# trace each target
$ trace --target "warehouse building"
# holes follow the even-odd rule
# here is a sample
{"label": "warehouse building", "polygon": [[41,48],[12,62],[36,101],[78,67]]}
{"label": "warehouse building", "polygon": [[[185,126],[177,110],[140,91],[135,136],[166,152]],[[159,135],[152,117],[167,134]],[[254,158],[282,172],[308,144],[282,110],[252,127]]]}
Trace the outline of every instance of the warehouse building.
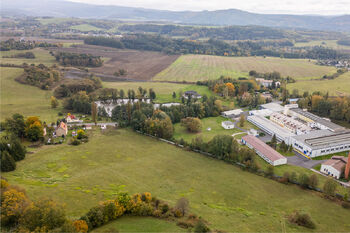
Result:
{"label": "warehouse building", "polygon": [[300,108],[292,108],[288,110],[288,115],[292,115],[290,116],[296,117],[308,123],[309,126],[313,128],[318,128],[322,130],[325,129],[331,130],[331,131],[335,132],[344,130],[345,128],[334,123],[327,119],[325,119]]}
{"label": "warehouse building", "polygon": [[282,112],[284,111],[284,107],[282,106],[278,103],[268,103],[266,104],[260,105],[260,108],[263,109],[267,109],[273,112]]}
{"label": "warehouse building", "polygon": [[333,132],[330,130],[317,130],[311,132],[307,134],[291,137],[291,142],[293,146],[295,152],[307,158],[312,158],[344,151],[350,151],[350,130],[345,130],[338,132]]}
{"label": "warehouse building", "polygon": [[225,111],[221,113],[223,117],[234,119],[233,118],[241,117],[239,116],[243,113],[242,109],[235,109],[233,110]]}
{"label": "warehouse building", "polygon": [[275,150],[256,137],[252,135],[247,135],[243,137],[242,138],[242,143],[248,146],[249,148],[254,149],[257,154],[267,162],[272,165],[275,166],[282,165],[287,163],[287,158],[283,156]]}
{"label": "warehouse building", "polygon": [[338,179],[341,177],[343,170],[345,167],[347,163],[347,158],[346,158],[343,156],[333,156],[332,158],[322,163],[320,171],[325,174],[329,176],[336,178],[334,179]]}
{"label": "warehouse building", "polygon": [[247,120],[258,127],[265,132],[270,135],[276,135],[276,137],[279,141],[283,141],[290,146],[291,142],[290,140],[292,136],[296,136],[294,134],[285,128],[273,122],[262,116],[257,115],[247,116]]}

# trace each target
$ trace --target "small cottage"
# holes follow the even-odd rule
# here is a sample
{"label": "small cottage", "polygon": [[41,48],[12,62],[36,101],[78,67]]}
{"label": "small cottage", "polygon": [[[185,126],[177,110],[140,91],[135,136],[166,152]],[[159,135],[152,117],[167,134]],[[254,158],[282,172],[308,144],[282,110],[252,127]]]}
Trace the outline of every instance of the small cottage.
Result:
{"label": "small cottage", "polygon": [[67,136],[68,130],[67,126],[64,122],[60,122],[59,126],[56,128],[55,133],[57,137]]}

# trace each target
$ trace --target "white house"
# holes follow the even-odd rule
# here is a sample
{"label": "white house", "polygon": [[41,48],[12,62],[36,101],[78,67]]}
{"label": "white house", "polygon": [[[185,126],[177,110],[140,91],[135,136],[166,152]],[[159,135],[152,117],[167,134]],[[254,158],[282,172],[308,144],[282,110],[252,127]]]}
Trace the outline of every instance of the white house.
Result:
{"label": "white house", "polygon": [[320,171],[325,174],[329,176],[336,178],[334,179],[339,179],[341,175],[343,170],[345,167],[347,162],[345,157],[341,156],[333,156],[332,158],[322,163]]}
{"label": "white house", "polygon": [[221,124],[224,129],[233,129],[234,127],[234,123],[230,121],[223,121],[222,124]]}

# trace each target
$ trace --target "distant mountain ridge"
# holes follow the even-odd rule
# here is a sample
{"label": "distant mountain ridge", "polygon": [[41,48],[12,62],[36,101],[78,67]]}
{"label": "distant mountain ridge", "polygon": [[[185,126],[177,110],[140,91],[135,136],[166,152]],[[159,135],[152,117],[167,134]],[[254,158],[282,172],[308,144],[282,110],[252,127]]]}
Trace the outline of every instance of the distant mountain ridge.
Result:
{"label": "distant mountain ridge", "polygon": [[350,32],[350,15],[332,16],[289,15],[283,14],[257,14],[235,9],[208,11],[201,11],[197,12],[191,11],[170,11],[118,6],[109,6],[93,5],[89,4],[72,2],[61,0],[33,0],[29,1],[15,0],[2,0],[1,7],[3,13],[21,14],[33,16],[71,17],[84,18],[107,19],[118,19],[148,21],[163,21],[187,24],[210,25],[226,26],[231,25],[238,25],[242,26],[251,25],[255,25],[271,27],[290,28],[301,28],[315,30],[340,31]]}

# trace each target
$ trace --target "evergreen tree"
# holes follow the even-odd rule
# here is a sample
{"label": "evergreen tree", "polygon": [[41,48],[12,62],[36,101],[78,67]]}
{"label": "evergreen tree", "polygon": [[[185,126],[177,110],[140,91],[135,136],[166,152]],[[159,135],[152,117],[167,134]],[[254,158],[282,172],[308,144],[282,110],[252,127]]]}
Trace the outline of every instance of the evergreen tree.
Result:
{"label": "evergreen tree", "polygon": [[276,148],[277,143],[277,139],[275,134],[274,134],[271,140],[271,146],[274,148]]}
{"label": "evergreen tree", "polygon": [[16,164],[14,158],[10,155],[8,151],[2,151],[1,154],[1,172],[5,172],[14,171],[16,168]]}

